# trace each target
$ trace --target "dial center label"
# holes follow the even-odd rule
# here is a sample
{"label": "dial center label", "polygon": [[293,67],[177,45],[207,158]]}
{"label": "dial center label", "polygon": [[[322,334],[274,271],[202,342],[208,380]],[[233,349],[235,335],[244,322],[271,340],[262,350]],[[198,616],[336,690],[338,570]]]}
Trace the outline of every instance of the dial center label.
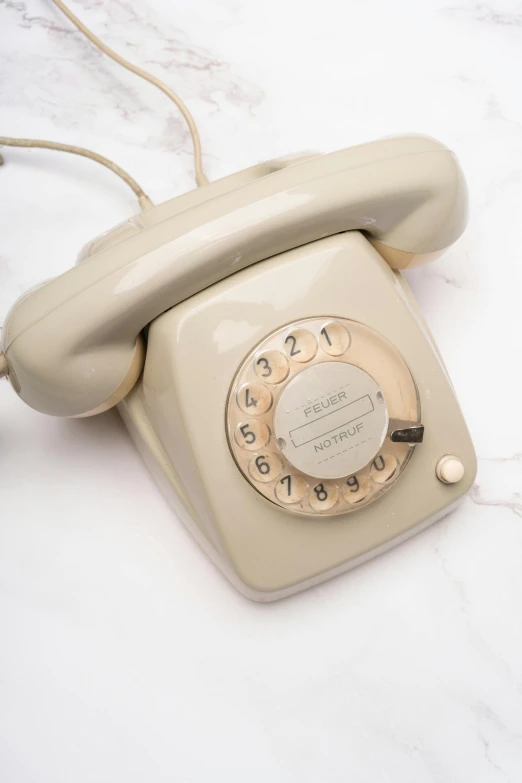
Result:
{"label": "dial center label", "polygon": [[371,461],[380,449],[386,435],[388,424],[388,411],[384,396],[378,385],[370,375],[358,367],[346,362],[339,361],[319,363],[301,372],[290,381],[279,397],[274,418],[275,433],[281,449],[288,460],[299,470],[316,478],[333,479],[353,474]]}

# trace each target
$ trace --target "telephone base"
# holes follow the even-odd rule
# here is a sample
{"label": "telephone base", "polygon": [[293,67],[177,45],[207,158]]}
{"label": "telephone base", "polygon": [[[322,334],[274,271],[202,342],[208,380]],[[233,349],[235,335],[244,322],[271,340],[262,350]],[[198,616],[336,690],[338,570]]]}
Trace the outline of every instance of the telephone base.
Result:
{"label": "telephone base", "polygon": [[[266,602],[280,599],[336,576],[408,539],[451,511],[472,485],[476,470],[476,460],[471,440],[447,373],[415,301],[399,273],[394,273],[360,232],[349,232],[310,243],[244,270],[173,307],[150,324],[144,372],[134,389],[119,405],[121,415],[147,465],[177,513],[203,549],[237,589],[251,600]],[[265,339],[280,339],[284,351],[285,323],[290,334],[293,323],[314,323],[324,317],[324,323],[352,319],[354,340],[346,351],[356,351],[356,323],[381,335],[401,354],[416,385],[423,429],[422,443],[410,444],[412,452],[400,474],[385,493],[349,509],[339,507],[348,495],[342,479],[323,482],[322,487],[336,482],[340,501],[326,513],[310,513],[307,496],[315,502],[313,478],[309,478],[308,494],[302,502],[284,507],[250,471],[259,451],[245,451],[250,467],[241,472],[227,432],[226,416],[237,370]],[[445,483],[437,476],[437,466],[444,455],[455,455],[462,463],[465,475],[455,483]],[[390,364],[387,371],[390,382],[388,398],[405,399],[406,390]],[[277,449],[277,438],[271,432],[268,420],[269,450]],[[271,394],[277,402],[277,383],[271,383]],[[284,371],[277,380],[280,387],[285,384]],[[247,399],[240,399],[248,411]]]}
{"label": "telephone base", "polygon": [[201,522],[180,484],[179,478],[170,461],[147,416],[143,400],[141,381],[117,408],[128,431],[146,466],[175,513],[182,521],[197,543],[214,564],[237,590],[247,598],[260,603],[267,603],[285,598],[336,577],[390,550],[423,531],[455,510],[462,501],[462,496],[449,506],[378,547],[327,571],[313,576],[296,585],[269,592],[254,589],[243,582],[214,544],[203,531]]}

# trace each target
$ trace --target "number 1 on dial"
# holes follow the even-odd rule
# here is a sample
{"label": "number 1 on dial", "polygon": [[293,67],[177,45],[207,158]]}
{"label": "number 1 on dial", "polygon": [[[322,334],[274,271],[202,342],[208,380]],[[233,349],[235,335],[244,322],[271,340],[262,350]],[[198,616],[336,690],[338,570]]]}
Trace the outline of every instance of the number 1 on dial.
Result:
{"label": "number 1 on dial", "polygon": [[320,342],[324,351],[330,355],[339,356],[345,352],[349,346],[350,342],[350,336],[346,328],[338,322],[332,321],[324,325],[320,331]]}
{"label": "number 1 on dial", "polygon": [[329,346],[333,345],[326,329],[326,327],[325,326],[322,330],[321,328],[321,333],[325,338],[328,343]]}

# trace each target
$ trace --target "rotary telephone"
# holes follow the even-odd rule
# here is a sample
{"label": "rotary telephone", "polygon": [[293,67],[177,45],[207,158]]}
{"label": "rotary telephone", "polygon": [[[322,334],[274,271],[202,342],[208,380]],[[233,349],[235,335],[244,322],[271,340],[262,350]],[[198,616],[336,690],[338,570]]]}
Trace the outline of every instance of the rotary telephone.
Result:
{"label": "rotary telephone", "polygon": [[148,466],[197,541],[241,592],[258,601],[274,600],[323,581],[397,544],[447,513],[471,486],[477,466],[472,443],[445,367],[415,301],[399,271],[430,260],[458,239],[466,224],[467,200],[465,181],[454,154],[437,141],[420,135],[384,139],[326,155],[307,154],[258,165],[146,210],[84,247],[76,266],[19,298],[3,325],[0,361],[15,391],[30,407],[52,416],[90,416],[116,406]]}

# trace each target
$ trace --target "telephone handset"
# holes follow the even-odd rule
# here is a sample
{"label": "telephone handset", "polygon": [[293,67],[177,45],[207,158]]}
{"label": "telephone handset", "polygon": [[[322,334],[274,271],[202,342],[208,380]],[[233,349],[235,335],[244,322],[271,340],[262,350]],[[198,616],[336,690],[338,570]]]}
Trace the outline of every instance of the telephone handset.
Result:
{"label": "telephone handset", "polygon": [[383,140],[307,160],[212,197],[212,185],[206,186],[197,206],[177,211],[154,224],[153,209],[145,213],[151,225],[98,253],[85,262],[23,297],[13,308],[4,327],[4,352],[9,361],[10,375],[21,397],[36,410],[53,415],[71,416],[88,415],[114,405],[135,382],[141,370],[140,332],[157,316],[201,290],[257,262],[330,235],[353,230],[364,230],[395,269],[415,264],[420,257],[442,251],[461,234],[466,220],[466,191],[460,169],[452,153],[432,139],[416,136]]}
{"label": "telephone handset", "polygon": [[426,261],[456,240],[466,226],[466,186],[454,154],[431,138],[411,136],[383,140],[326,155],[308,155],[254,167],[148,210],[88,245],[76,267],[23,296],[10,311],[3,329],[3,351],[13,387],[30,406],[47,414],[73,417],[93,414],[117,405],[137,445],[179,513],[207,552],[241,591],[255,600],[273,600],[328,578],[394,545],[446,513],[471,486],[476,468],[473,447],[449,379],[411,293],[397,270]]}

